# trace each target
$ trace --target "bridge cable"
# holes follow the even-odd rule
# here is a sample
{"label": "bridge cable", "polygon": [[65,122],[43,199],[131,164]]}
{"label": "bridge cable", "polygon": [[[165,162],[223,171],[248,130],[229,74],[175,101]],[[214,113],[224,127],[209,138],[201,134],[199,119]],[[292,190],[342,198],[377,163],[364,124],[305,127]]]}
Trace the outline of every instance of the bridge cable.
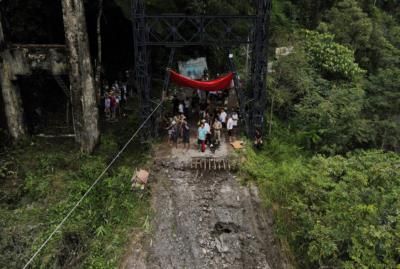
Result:
{"label": "bridge cable", "polygon": [[114,158],[103,171],[93,183],[80,199],[74,206],[57,226],[44,242],[25,265],[22,269],[26,269],[32,262],[41,251],[44,247],[51,239],[54,235],[61,227],[70,216],[81,203],[84,199],[110,168],[124,151],[145,125],[148,121],[153,115],[161,106],[164,101],[163,98],[160,102],[145,120],[131,137],[123,147],[117,154]]}

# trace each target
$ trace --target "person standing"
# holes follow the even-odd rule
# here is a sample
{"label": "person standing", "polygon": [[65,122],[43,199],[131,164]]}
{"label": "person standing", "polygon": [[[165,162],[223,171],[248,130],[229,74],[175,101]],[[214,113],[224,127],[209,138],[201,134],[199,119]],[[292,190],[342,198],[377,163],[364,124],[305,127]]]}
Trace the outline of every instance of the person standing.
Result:
{"label": "person standing", "polygon": [[207,145],[210,144],[211,140],[211,128],[207,120],[204,119],[202,122],[204,122],[204,127],[206,131],[206,143]]}
{"label": "person standing", "polygon": [[189,118],[190,111],[191,107],[191,102],[189,98],[190,97],[186,97],[185,101],[184,102],[185,116]]}
{"label": "person standing", "polygon": [[179,100],[176,95],[175,93],[173,96],[172,102],[173,106],[173,113],[174,115],[178,114]]}
{"label": "person standing", "polygon": [[189,150],[190,144],[190,128],[187,121],[185,120],[183,120],[181,128],[183,141],[183,148],[187,150]]}
{"label": "person standing", "polygon": [[238,124],[239,116],[238,118],[238,113],[235,111],[233,111],[232,115],[233,125],[234,123],[234,128],[237,128]]}
{"label": "person standing", "polygon": [[219,116],[220,121],[223,127],[226,127],[226,123],[227,113],[223,110],[225,109],[221,109],[221,112]]}
{"label": "person standing", "polygon": [[260,129],[258,127],[255,132],[254,148],[255,147],[257,149],[261,149],[263,144],[262,133]]}
{"label": "person standing", "polygon": [[227,128],[229,140],[229,142],[232,142],[233,136],[233,132],[234,122],[231,116],[229,116],[228,119],[227,124]]}
{"label": "person standing", "polygon": [[207,131],[206,130],[203,121],[198,129],[198,139],[199,151],[204,152],[205,150],[205,143]]}
{"label": "person standing", "polygon": [[179,114],[183,115],[184,113],[184,104],[181,100],[181,102],[179,102],[178,109]]}
{"label": "person standing", "polygon": [[105,104],[105,111],[104,109],[105,113],[106,119],[110,119],[111,106],[111,102],[110,97],[108,93],[105,93],[104,106]]}
{"label": "person standing", "polygon": [[221,140],[221,133],[222,125],[220,121],[218,120],[220,119],[215,118],[215,120],[213,126],[214,134],[214,138],[216,142],[216,143],[220,144]]}
{"label": "person standing", "polygon": [[168,130],[169,142],[170,146],[173,146],[173,144],[177,144],[175,145],[177,146],[178,135],[176,131],[177,121],[174,119],[172,119],[171,123],[166,129]]}
{"label": "person standing", "polygon": [[111,116],[111,120],[115,120],[116,118],[116,99],[114,91],[111,91],[110,96],[110,100]]}
{"label": "person standing", "polygon": [[238,125],[239,117],[237,112],[235,111],[234,110],[232,114],[233,126],[233,136],[237,136],[235,135],[240,132],[238,130]]}
{"label": "person standing", "polygon": [[193,90],[192,97],[191,108],[192,106],[192,113],[195,113],[199,106],[200,101],[199,96],[197,92],[197,90]]}
{"label": "person standing", "polygon": [[176,124],[173,124],[172,129],[172,141],[176,148],[178,148],[178,144],[179,132],[179,126],[177,122],[176,121],[172,122]]}
{"label": "person standing", "polygon": [[121,92],[117,91],[114,93],[116,94],[115,99],[115,105],[116,117],[119,118],[121,113],[121,98],[120,93]]}

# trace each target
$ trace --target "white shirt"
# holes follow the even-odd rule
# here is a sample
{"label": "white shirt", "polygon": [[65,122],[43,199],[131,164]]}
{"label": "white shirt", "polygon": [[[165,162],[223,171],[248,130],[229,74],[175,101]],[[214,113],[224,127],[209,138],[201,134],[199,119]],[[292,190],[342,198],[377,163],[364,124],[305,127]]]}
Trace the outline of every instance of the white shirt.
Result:
{"label": "white shirt", "polygon": [[184,113],[184,106],[181,102],[181,104],[179,104],[178,111],[179,109],[179,113]]}
{"label": "white shirt", "polygon": [[206,129],[207,133],[210,133],[210,129],[211,131],[210,126],[206,121],[204,128]]}
{"label": "white shirt", "polygon": [[227,130],[232,130],[234,126],[234,122],[232,118],[229,118],[227,124]]}
{"label": "white shirt", "polygon": [[227,113],[224,111],[222,112],[221,112],[219,117],[221,122],[224,123],[226,122]]}
{"label": "white shirt", "polygon": [[110,98],[107,97],[105,100],[105,106],[106,108],[110,108],[111,101]]}
{"label": "white shirt", "polygon": [[235,128],[238,124],[238,115],[235,111],[232,115],[233,125]]}

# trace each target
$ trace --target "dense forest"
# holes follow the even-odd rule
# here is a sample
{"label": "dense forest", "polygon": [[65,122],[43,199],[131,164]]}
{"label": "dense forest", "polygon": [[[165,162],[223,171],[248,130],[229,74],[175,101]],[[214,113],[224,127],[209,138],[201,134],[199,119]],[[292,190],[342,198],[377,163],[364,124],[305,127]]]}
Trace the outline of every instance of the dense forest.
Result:
{"label": "dense forest", "polygon": [[[268,58],[273,67],[267,78],[266,142],[263,149],[255,150],[249,146],[243,154],[244,161],[239,173],[246,183],[257,182],[266,206],[272,209],[275,217],[275,230],[295,268],[400,268],[400,3],[396,0],[275,0],[272,4]],[[51,142],[34,137],[13,145],[6,130],[2,99],[0,101],[0,268],[20,268],[84,192],[138,124],[135,101],[130,105],[131,113],[126,121],[111,127],[101,122],[102,136],[100,145],[92,155],[82,154],[72,141],[58,140]],[[150,148],[147,143],[128,147],[129,154],[118,163],[93,195],[88,198],[66,226],[42,253],[34,268],[116,268],[131,229],[147,230],[150,213],[148,200],[133,196],[123,183],[123,178],[131,176],[132,166],[144,163]],[[49,0],[13,1],[3,0],[8,35],[13,43],[65,43],[60,1]],[[102,26],[104,78],[112,82],[121,76],[121,72],[134,67],[132,32],[130,17],[130,0],[104,0]],[[146,0],[147,8],[152,13],[225,14],[249,14],[254,11],[249,0]],[[224,68],[224,51],[217,48],[182,49],[177,57],[183,58],[207,54],[211,71]],[[97,56],[96,27],[99,1],[84,1],[93,65]],[[242,77],[246,78],[246,47],[235,49],[237,67]],[[166,50],[153,52],[153,72],[160,73],[167,57]],[[277,55],[275,49],[284,47],[290,50],[289,55]],[[45,80],[39,85],[25,83],[35,89],[49,83]],[[109,245],[106,252],[102,246],[106,241]],[[57,102],[56,96],[47,102]]]}
{"label": "dense forest", "polygon": [[262,186],[267,204],[273,207],[278,217],[278,233],[286,240],[299,268],[397,268],[399,264],[399,163],[400,120],[399,115],[400,90],[399,85],[400,35],[400,4],[396,1],[368,1],[344,0],[340,1],[275,1],[273,8],[271,47],[293,46],[294,53],[274,60],[274,72],[268,80],[270,139],[268,148],[260,153],[250,153],[245,170]]}

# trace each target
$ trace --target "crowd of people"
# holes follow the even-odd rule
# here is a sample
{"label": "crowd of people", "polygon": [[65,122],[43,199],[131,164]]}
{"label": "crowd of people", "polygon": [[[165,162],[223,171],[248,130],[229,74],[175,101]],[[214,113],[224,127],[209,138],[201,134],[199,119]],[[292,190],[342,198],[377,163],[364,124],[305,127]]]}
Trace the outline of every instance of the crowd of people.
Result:
{"label": "crowd of people", "polygon": [[189,150],[190,146],[190,126],[185,115],[182,112],[182,114],[175,116],[174,117],[170,119],[170,123],[168,127],[166,129],[168,130],[169,144],[178,148],[178,143],[180,139],[181,139],[183,146],[183,148]]}
{"label": "crowd of people", "polygon": [[215,94],[208,94],[204,99],[198,92],[194,91],[191,98],[187,97],[179,99],[175,94],[172,99],[173,109],[173,115],[168,119],[168,123],[166,129],[168,130],[169,144],[178,148],[179,144],[183,143],[183,148],[188,150],[190,147],[190,140],[191,128],[188,122],[189,117],[193,122],[197,122],[197,144],[196,146],[198,150],[204,152],[207,147],[213,152],[218,148],[226,133],[229,142],[232,142],[235,134],[238,128],[239,118],[237,111],[233,110],[229,113],[223,108],[218,107],[216,103],[218,96]]}
{"label": "crowd of people", "polygon": [[119,118],[125,115],[123,111],[123,107],[126,103],[127,99],[127,88],[126,83],[118,82],[120,81],[115,81],[111,87],[106,86],[104,93],[102,97],[104,112],[106,120],[115,121]]}
{"label": "crowd of people", "polygon": [[239,117],[237,112],[233,111],[229,114],[222,108],[213,115],[210,115],[207,110],[199,123],[199,126],[197,132],[197,142],[199,151],[204,152],[208,146],[212,152],[219,146],[223,139],[225,133],[227,134],[229,142],[232,142],[235,134],[237,132],[238,126]]}

